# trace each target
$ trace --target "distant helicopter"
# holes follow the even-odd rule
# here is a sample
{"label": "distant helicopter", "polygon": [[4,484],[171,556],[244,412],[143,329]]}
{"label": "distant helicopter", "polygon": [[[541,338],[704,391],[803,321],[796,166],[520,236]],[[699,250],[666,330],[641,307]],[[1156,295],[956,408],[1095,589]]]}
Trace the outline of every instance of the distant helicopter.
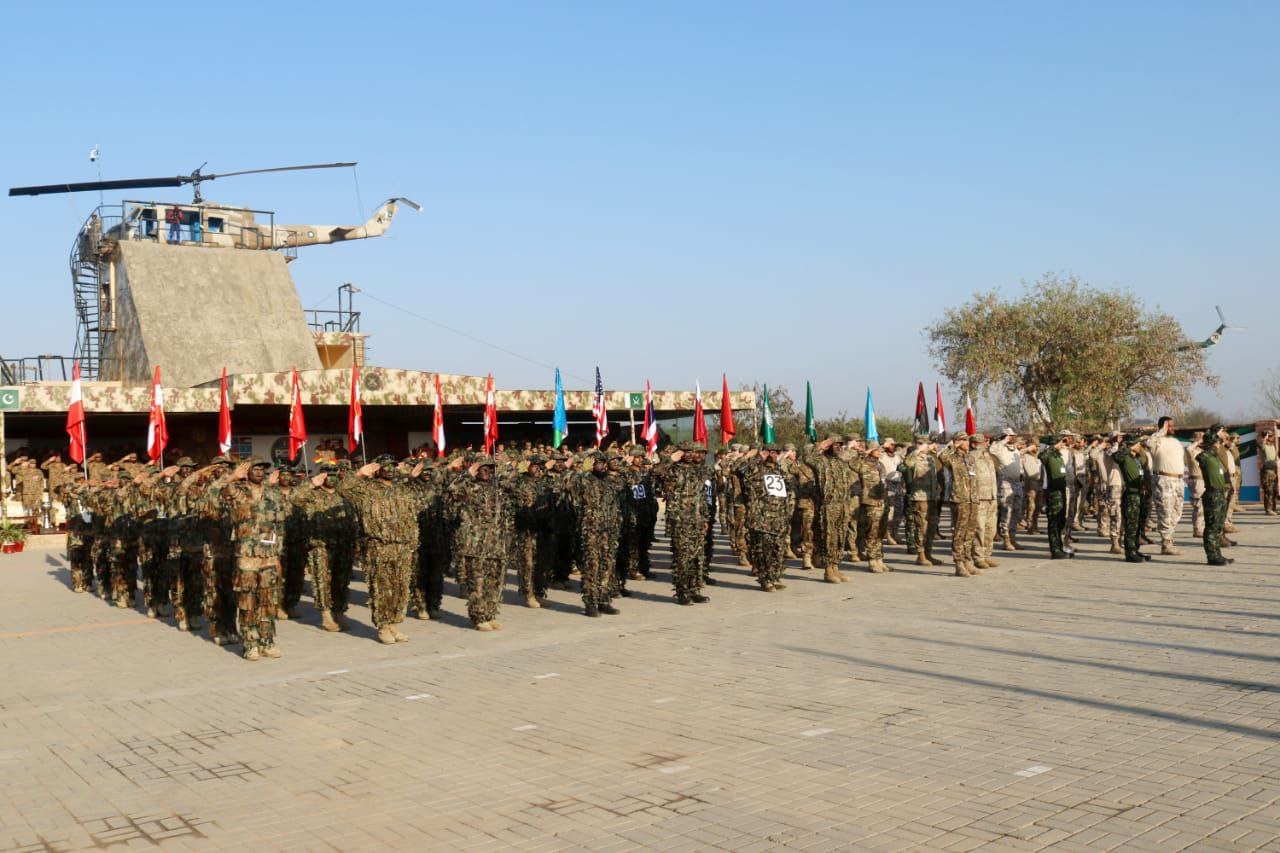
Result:
{"label": "distant helicopter", "polygon": [[1202,341],[1189,343],[1178,348],[1180,352],[1198,349],[1205,349],[1217,345],[1222,338],[1224,332],[1228,330],[1235,330],[1244,331],[1248,327],[1240,327],[1229,325],[1220,307],[1214,306],[1221,322],[1209,337]]}

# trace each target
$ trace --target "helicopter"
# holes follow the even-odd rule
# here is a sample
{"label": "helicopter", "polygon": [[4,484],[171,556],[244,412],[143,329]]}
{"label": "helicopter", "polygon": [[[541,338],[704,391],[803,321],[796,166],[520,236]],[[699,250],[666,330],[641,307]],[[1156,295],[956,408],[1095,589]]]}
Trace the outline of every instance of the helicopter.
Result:
{"label": "helicopter", "polygon": [[1214,306],[1220,320],[1220,325],[1204,341],[1192,342],[1178,348],[1180,352],[1198,349],[1206,349],[1216,345],[1220,342],[1225,331],[1230,330],[1244,331],[1247,327],[1230,326],[1220,306]]}

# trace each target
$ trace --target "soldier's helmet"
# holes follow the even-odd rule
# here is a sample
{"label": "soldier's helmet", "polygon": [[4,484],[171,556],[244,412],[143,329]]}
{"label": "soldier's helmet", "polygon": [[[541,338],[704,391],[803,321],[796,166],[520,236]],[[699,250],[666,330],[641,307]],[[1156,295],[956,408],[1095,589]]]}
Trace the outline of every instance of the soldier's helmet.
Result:
{"label": "soldier's helmet", "polygon": [[1140,433],[1132,432],[1125,435],[1125,444],[1128,446],[1132,446],[1136,444],[1141,444],[1143,440],[1143,437]]}

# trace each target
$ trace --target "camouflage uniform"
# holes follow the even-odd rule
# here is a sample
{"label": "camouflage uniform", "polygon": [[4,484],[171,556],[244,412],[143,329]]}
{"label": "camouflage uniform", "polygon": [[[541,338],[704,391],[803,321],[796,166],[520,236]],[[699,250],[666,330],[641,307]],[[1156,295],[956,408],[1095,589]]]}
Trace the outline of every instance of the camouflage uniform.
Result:
{"label": "camouflage uniform", "polygon": [[1144,558],[1140,551],[1142,506],[1145,491],[1144,486],[1148,479],[1149,473],[1140,456],[1136,456],[1130,449],[1131,441],[1126,440],[1125,445],[1115,452],[1113,458],[1121,474],[1123,485],[1122,505],[1123,545],[1126,562],[1143,562]]}
{"label": "camouflage uniform", "polygon": [[937,457],[923,445],[916,445],[902,463],[907,505],[906,540],[908,552],[917,555],[917,565],[933,565],[933,543],[937,529],[940,474]]}
{"label": "camouflage uniform", "polygon": [[710,526],[714,487],[708,490],[708,472],[702,465],[692,462],[695,451],[690,443],[682,446],[683,458],[677,462],[665,459],[653,468],[653,476],[665,499],[666,530],[671,539],[672,553],[672,580],[677,600],[683,604],[697,603],[706,598],[700,594],[706,572],[706,537]]}
{"label": "camouflage uniform", "polygon": [[487,481],[465,476],[452,483],[446,499],[447,510],[454,525],[453,554],[456,561],[459,586],[467,601],[468,615],[475,626],[484,630],[500,626],[496,624],[509,553],[512,519],[503,492],[496,480]]}
{"label": "camouflage uniform", "polygon": [[796,480],[781,469],[775,460],[771,463],[758,458],[739,462],[735,469],[742,491],[745,509],[744,521],[748,532],[748,555],[759,585],[767,592],[785,588],[782,579],[785,563],[786,543],[796,500]]}
{"label": "camouflage uniform", "polygon": [[539,599],[546,598],[550,554],[548,550],[552,493],[545,481],[544,459],[535,457],[529,461],[527,470],[514,477],[506,486],[512,509],[514,529],[511,539],[511,561],[516,571],[520,595],[530,607],[541,607]]}
{"label": "camouflage uniform", "polygon": [[360,476],[346,477],[339,487],[340,493],[355,506],[360,525],[362,551],[360,559],[368,584],[371,615],[381,642],[403,642],[409,639],[394,627],[404,619],[407,609],[410,581],[413,575],[418,543],[418,508],[408,486],[387,479],[394,467],[394,461],[381,460],[383,469],[376,480]]}
{"label": "camouflage uniform", "polygon": [[44,476],[33,460],[26,460],[18,469],[15,476],[18,497],[24,509],[24,513],[33,519],[33,524],[38,527],[43,515],[43,505],[45,485]]}
{"label": "camouflage uniform", "polygon": [[874,440],[868,447],[867,454],[858,457],[855,469],[860,486],[858,518],[858,547],[863,559],[868,561],[870,572],[881,573],[889,570],[883,561],[883,537],[885,521],[885,501],[887,492],[883,477],[883,468],[873,452],[884,452]]}
{"label": "camouflage uniform", "polygon": [[220,494],[230,484],[226,476],[230,469],[219,466],[194,475],[183,481],[180,491],[185,500],[201,539],[201,567],[204,614],[211,638],[217,643],[234,642],[236,637],[236,603],[234,595],[234,566],[231,536],[231,527]]}
{"label": "camouflage uniform", "polygon": [[233,587],[236,603],[238,632],[243,642],[244,657],[255,660],[260,653],[272,657],[279,655],[275,648],[276,593],[280,568],[280,554],[288,506],[280,489],[270,483],[232,482],[221,493],[231,525],[235,572]]}
{"label": "camouflage uniform", "polygon": [[796,481],[796,505],[791,524],[791,550],[802,559],[804,569],[813,568],[815,504],[817,491],[813,470],[807,465],[797,459],[788,461],[782,466]]}
{"label": "camouflage uniform", "polygon": [[647,472],[634,468],[629,468],[617,474],[623,485],[623,521],[618,552],[618,561],[615,573],[619,583],[619,591],[625,590],[625,580],[649,576],[648,543],[649,529],[646,524],[650,505],[654,500],[654,489],[651,476]]}
{"label": "camouflage uniform", "polygon": [[816,452],[816,446],[807,446],[801,459],[814,471],[817,494],[815,513],[814,565],[824,568],[827,582],[839,582],[847,580],[837,569],[843,552],[849,521],[848,513],[853,479],[852,470],[844,460],[832,454]]}
{"label": "camouflage uniform", "polygon": [[169,509],[172,503],[172,494],[176,492],[180,482],[173,478],[157,478],[136,486],[140,499],[141,546],[139,553],[143,583],[143,599],[150,617],[160,615],[165,607],[171,604],[173,580],[169,572],[173,566],[168,559],[169,545],[171,534]]}
{"label": "camouflage uniform", "polygon": [[305,503],[312,488],[310,481],[305,479],[294,485],[291,481],[295,475],[282,470],[280,488],[286,507],[286,512],[281,549],[280,596],[277,603],[281,611],[277,613],[277,618],[292,617],[302,597],[307,570],[307,551],[310,535],[306,525],[306,513],[301,508],[301,504]]}
{"label": "camouflage uniform", "polygon": [[1203,543],[1208,564],[1222,567],[1232,561],[1224,557],[1221,551],[1228,500],[1228,491],[1231,487],[1230,475],[1217,453],[1219,440],[1214,429],[1204,436],[1204,447],[1197,460],[1204,486],[1203,501],[1204,526]]}
{"label": "camouflage uniform", "polygon": [[107,503],[106,528],[110,544],[109,573],[108,582],[105,586],[117,607],[125,608],[133,606],[136,597],[139,545],[138,496],[131,483],[124,482],[117,487],[104,490],[104,498]]}
{"label": "camouflage uniform", "polygon": [[970,467],[974,470],[975,530],[972,562],[979,570],[999,566],[992,554],[999,518],[997,460],[989,451],[985,437],[975,438],[974,445],[969,454]]}
{"label": "camouflage uniform", "polygon": [[1050,446],[1041,453],[1040,461],[1044,474],[1044,500],[1051,558],[1058,559],[1068,556],[1062,539],[1066,528],[1067,498],[1067,468],[1061,452],[1056,446]]}
{"label": "camouflage uniform", "polygon": [[72,589],[76,592],[87,592],[93,582],[92,548],[94,532],[92,520],[92,510],[89,498],[89,487],[87,482],[73,482],[65,485],[59,497],[67,509],[67,551]]}
{"label": "camouflage uniform", "polygon": [[938,455],[945,482],[944,499],[948,499],[952,508],[952,557],[956,576],[971,576],[979,571],[972,562],[977,507],[975,482],[976,474],[969,459],[967,450],[953,445]]}
{"label": "camouflage uniform", "polygon": [[303,515],[301,529],[305,531],[306,569],[311,580],[314,605],[321,614],[327,631],[339,627],[331,618],[345,613],[348,607],[348,592],[353,569],[355,545],[359,524],[355,507],[331,485],[306,489],[295,503],[296,510]]}
{"label": "camouflage uniform", "polygon": [[593,471],[578,474],[569,488],[578,519],[578,562],[581,573],[584,608],[588,615],[614,612],[611,602],[613,586],[611,575],[615,569],[624,509],[622,495],[616,478],[610,477],[606,470],[601,470],[602,453],[597,451],[591,455],[594,462]]}
{"label": "camouflage uniform", "polygon": [[[189,492],[184,488],[186,477],[175,481],[165,493],[165,510],[169,523],[168,547],[165,572],[170,581],[170,600],[178,628],[194,630],[198,627],[199,617],[204,611],[203,541],[197,519],[190,506]],[[195,464],[184,457],[178,464],[189,463],[187,469]]]}

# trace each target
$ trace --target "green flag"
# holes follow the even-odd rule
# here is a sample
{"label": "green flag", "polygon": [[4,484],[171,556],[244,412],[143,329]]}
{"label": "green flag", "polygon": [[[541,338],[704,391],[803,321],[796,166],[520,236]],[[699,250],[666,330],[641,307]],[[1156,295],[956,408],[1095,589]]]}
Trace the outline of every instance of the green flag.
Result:
{"label": "green flag", "polygon": [[814,412],[812,392],[810,383],[806,380],[806,402],[805,425],[805,432],[810,441],[816,443],[818,439],[816,423]]}
{"label": "green flag", "polygon": [[775,435],[773,418],[770,405],[767,384],[763,390],[763,403],[762,418],[760,428],[760,440],[765,444],[770,444],[775,442]]}

